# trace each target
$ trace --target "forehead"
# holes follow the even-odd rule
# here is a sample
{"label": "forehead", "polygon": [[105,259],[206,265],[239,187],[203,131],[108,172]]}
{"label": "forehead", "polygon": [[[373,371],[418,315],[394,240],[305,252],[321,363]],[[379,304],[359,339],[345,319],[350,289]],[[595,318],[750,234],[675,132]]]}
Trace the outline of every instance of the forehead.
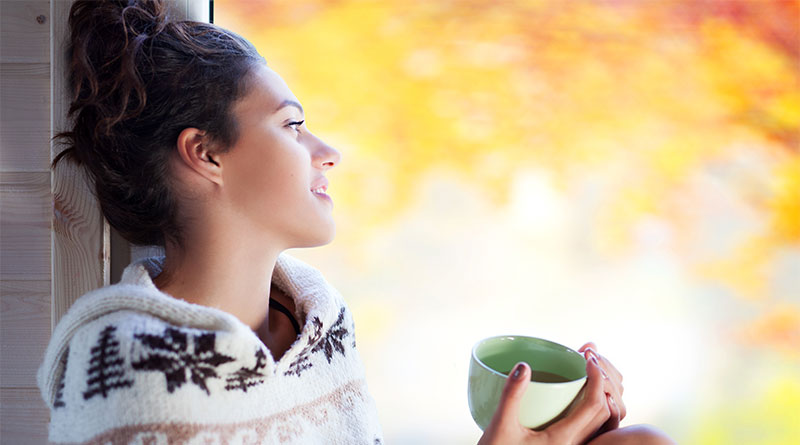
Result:
{"label": "forehead", "polygon": [[250,71],[247,83],[247,91],[244,96],[237,101],[233,108],[234,113],[243,118],[249,115],[272,115],[284,101],[289,100],[297,102],[297,100],[283,79],[274,71],[264,65],[258,65]]}

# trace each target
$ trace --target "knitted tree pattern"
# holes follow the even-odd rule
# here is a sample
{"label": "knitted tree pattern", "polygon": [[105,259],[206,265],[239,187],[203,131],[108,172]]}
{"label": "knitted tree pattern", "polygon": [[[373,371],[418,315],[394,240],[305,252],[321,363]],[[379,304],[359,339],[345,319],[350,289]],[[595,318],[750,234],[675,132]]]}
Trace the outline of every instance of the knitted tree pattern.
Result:
{"label": "knitted tree pattern", "polygon": [[314,332],[310,336],[305,347],[301,352],[289,366],[288,370],[283,375],[295,375],[299,377],[301,373],[312,366],[309,361],[312,348],[314,344],[320,340],[322,336],[323,324],[321,320],[317,317],[312,318],[312,323],[314,326]]}
{"label": "knitted tree pattern", "polygon": [[215,350],[215,333],[207,332],[190,336],[186,332],[170,327],[165,329],[163,335],[141,334],[135,334],[134,338],[139,340],[145,352],[144,358],[132,363],[133,369],[147,371],[159,371],[164,374],[168,392],[173,392],[187,382],[187,373],[189,381],[211,395],[205,381],[210,378],[220,378],[215,369],[220,365],[234,360],[235,358],[221,354]]}
{"label": "knitted tree pattern", "polygon": [[265,376],[260,370],[266,367],[266,356],[263,350],[259,348],[255,354],[256,362],[252,368],[242,367],[238,370],[227,377],[225,389],[229,391],[234,390],[241,390],[246,393],[249,387],[255,386],[263,383]]}
{"label": "knitted tree pattern", "polygon": [[69,353],[69,349],[68,347],[64,355],[63,365],[63,369],[61,375],[58,380],[58,384],[54,401],[53,406],[55,408],[61,408],[65,406],[64,396],[65,382],[66,373]]}
{"label": "knitted tree pattern", "polygon": [[106,398],[109,392],[113,390],[133,386],[133,380],[127,379],[123,359],[120,355],[119,343],[114,335],[116,327],[110,324],[101,332],[96,345],[90,349],[91,358],[89,362],[90,366],[88,370],[87,388],[82,397],[87,400],[99,394]]}

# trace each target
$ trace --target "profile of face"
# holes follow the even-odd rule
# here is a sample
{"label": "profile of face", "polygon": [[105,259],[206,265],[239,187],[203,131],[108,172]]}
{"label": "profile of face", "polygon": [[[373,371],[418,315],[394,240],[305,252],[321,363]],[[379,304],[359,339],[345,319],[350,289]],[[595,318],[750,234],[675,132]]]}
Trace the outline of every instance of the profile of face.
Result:
{"label": "profile of face", "polygon": [[332,213],[333,202],[326,192],[328,184],[325,173],[340,162],[341,154],[310,132],[304,122],[305,117],[302,107],[282,78],[271,69],[262,64],[251,70],[247,93],[233,105],[232,110],[237,125],[238,139],[228,151],[219,155],[222,185],[220,191],[237,229],[255,237],[263,236],[265,241],[279,244],[279,248],[312,247],[329,243],[333,239],[335,228]]}

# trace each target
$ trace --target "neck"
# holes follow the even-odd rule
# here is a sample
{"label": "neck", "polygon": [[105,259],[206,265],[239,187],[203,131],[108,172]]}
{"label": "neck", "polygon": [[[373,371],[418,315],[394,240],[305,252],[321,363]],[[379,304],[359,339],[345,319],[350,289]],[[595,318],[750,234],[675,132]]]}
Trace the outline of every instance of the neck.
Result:
{"label": "neck", "polygon": [[232,314],[254,330],[268,328],[268,311],[272,276],[278,256],[281,250],[264,248],[263,244],[248,239],[226,238],[219,235],[205,238],[203,242],[186,243],[186,247],[180,249],[172,245],[167,246],[163,272],[153,280],[156,286],[162,291],[176,298],[192,303],[216,308]]}

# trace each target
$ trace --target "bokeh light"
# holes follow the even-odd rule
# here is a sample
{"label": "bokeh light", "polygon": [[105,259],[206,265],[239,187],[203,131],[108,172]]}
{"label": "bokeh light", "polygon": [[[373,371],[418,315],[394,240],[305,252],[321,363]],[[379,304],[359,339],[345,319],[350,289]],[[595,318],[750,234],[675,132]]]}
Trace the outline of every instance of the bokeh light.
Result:
{"label": "bokeh light", "polygon": [[214,21],[249,38],[304,104],[309,128],[343,153],[343,162],[329,173],[338,237],[329,247],[291,252],[318,267],[345,296],[355,316],[359,346],[388,443],[475,443],[482,433],[471,420],[465,397],[469,348],[481,338],[506,333],[540,336],[575,347],[592,339],[625,375],[628,424],[646,422],[662,428],[680,443],[800,444],[800,0],[597,0],[593,1],[391,0],[215,0]]}

